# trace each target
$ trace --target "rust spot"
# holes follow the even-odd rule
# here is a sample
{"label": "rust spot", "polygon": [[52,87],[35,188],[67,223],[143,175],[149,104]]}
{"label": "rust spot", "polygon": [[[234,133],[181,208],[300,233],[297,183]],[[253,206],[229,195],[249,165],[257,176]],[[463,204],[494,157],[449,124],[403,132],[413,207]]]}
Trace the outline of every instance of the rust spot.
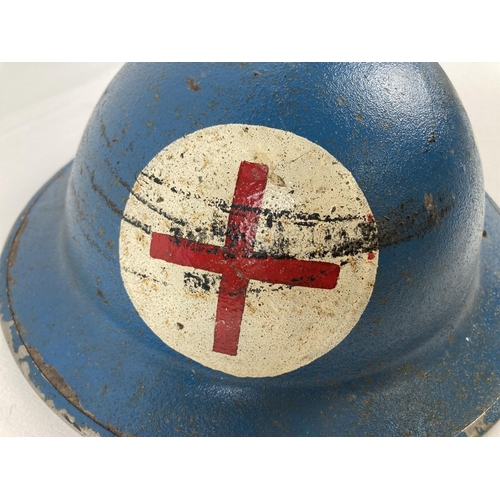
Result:
{"label": "rust spot", "polygon": [[26,228],[28,220],[28,216],[25,216],[16,234],[12,244],[8,259],[8,266],[9,270],[15,263],[17,259],[17,255],[19,246],[20,238]]}
{"label": "rust spot", "polygon": [[246,305],[252,314],[254,314],[257,310],[257,308],[249,301],[247,301]]}
{"label": "rust spot", "polygon": [[188,81],[188,89],[193,91],[196,92],[202,89],[201,88],[195,81],[194,78],[189,78]]}
{"label": "rust spot", "polygon": [[108,306],[110,305],[110,303],[106,298],[102,290],[98,289],[97,289],[97,294],[102,300],[105,305]]}
{"label": "rust spot", "polygon": [[412,278],[411,274],[403,272],[401,274],[405,279],[408,284],[411,284],[412,282]]}

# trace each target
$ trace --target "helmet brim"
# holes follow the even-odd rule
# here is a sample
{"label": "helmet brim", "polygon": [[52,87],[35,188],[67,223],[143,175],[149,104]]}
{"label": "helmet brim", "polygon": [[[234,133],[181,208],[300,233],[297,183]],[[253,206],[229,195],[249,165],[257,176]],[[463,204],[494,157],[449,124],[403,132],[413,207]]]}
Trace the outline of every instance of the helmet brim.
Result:
{"label": "helmet brim", "polygon": [[77,280],[64,241],[64,210],[67,185],[71,168],[70,164],[53,177],[36,195],[16,222],[3,252],[0,274],[3,284],[0,297],[3,328],[14,356],[32,385],[59,415],[84,434],[117,435],[241,435],[420,436],[481,435],[500,418],[500,209],[486,195],[486,213],[481,258],[475,280],[464,303],[457,306],[457,314],[444,337],[432,347],[395,361],[392,368],[372,375],[336,384],[299,387],[283,387],[263,382],[256,388],[255,384],[221,382],[218,386],[204,379],[194,361],[188,374],[176,361],[181,357],[147,333],[132,332],[108,311],[114,297],[105,297]]}

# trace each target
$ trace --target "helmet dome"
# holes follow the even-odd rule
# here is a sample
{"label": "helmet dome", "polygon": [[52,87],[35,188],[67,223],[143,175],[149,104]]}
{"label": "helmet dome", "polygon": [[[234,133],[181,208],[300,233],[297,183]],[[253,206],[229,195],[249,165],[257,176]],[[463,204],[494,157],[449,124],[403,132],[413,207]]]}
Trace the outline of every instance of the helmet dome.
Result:
{"label": "helmet dome", "polygon": [[161,435],[448,435],[465,431],[483,413],[496,420],[498,353],[496,302],[496,248],[500,238],[497,206],[485,198],[480,160],[466,113],[446,76],[437,64],[127,64],[109,85],[91,117],[74,161],[40,191],[19,221],[4,252],[3,268],[8,284],[3,308],[12,321],[13,350],[26,349],[35,385],[75,419],[76,424],[104,434]]}

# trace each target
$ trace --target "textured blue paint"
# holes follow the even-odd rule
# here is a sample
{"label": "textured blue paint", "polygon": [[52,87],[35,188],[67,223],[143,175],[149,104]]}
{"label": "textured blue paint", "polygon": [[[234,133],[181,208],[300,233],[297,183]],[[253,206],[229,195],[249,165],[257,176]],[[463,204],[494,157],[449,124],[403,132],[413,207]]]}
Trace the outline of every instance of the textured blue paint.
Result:
{"label": "textured blue paint", "polygon": [[[124,67],[103,95],[87,127],[74,163],[44,187],[27,215],[22,234],[14,240],[19,221],[2,255],[2,281],[9,280],[6,294],[2,286],[2,312],[7,319],[14,314],[18,329],[12,329],[15,351],[22,341],[39,352],[45,364],[54,367],[75,394],[85,415],[54,390],[33,368],[29,378],[60,407],[66,408],[79,422],[103,433],[147,435],[456,435],[500,397],[500,318],[497,314],[500,298],[500,214],[490,201],[486,205],[486,234],[483,238],[484,194],[481,167],[468,119],[452,86],[438,65],[418,64],[132,64]],[[263,125],[293,132],[322,146],[351,171],[371,207],[379,229],[381,247],[377,279],[371,301],[355,328],[340,345],[313,363],[290,373],[273,378],[241,379],[204,367],[167,347],[140,319],[123,286],[118,258],[118,238],[122,213],[131,187],[142,169],[157,153],[173,141],[200,128],[226,123]],[[16,246],[17,258],[7,265],[10,250]],[[497,420],[498,403],[487,418]]]}

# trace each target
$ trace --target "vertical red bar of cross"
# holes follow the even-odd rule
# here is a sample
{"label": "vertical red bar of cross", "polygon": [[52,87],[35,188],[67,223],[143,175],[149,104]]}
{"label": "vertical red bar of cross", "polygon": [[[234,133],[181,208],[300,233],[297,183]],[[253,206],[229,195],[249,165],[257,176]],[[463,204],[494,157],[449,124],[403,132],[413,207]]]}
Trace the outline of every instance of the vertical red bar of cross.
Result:
{"label": "vertical red bar of cross", "polygon": [[[225,248],[227,252],[234,253],[236,257],[248,257],[252,254],[262,202],[267,182],[268,166],[244,161],[240,165],[226,232]],[[240,330],[249,280],[235,269],[231,268],[222,276],[220,284],[214,336],[213,351],[236,357],[237,353]]]}

